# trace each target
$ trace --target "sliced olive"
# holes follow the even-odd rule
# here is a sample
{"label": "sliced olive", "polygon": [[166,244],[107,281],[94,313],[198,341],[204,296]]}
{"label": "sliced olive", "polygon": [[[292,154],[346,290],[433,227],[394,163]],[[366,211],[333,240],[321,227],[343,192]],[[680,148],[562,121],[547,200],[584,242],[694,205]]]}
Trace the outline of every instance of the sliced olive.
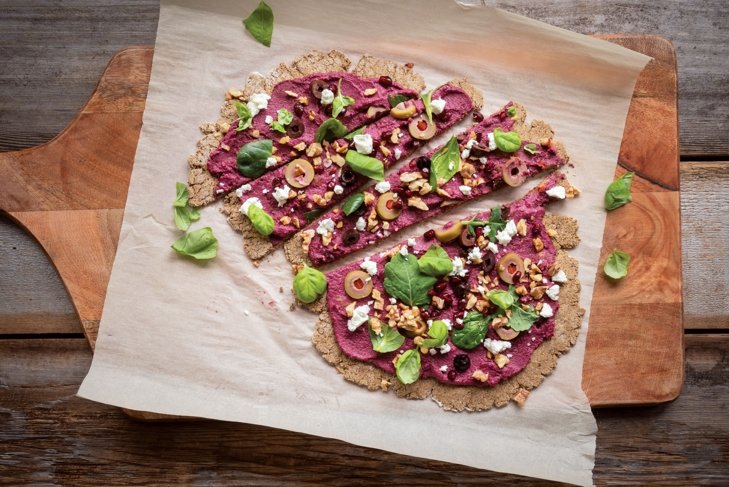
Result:
{"label": "sliced olive", "polygon": [[422,115],[415,118],[408,123],[408,129],[413,138],[421,140],[428,140],[434,137],[436,132],[436,126],[434,122],[429,122],[425,116]]}
{"label": "sliced olive", "polygon": [[376,211],[380,218],[384,220],[393,220],[399,216],[402,211],[403,206],[397,194],[391,192],[387,192],[379,196],[376,206]]}
{"label": "sliced olive", "polygon": [[349,246],[353,245],[358,242],[360,236],[358,230],[350,229],[345,232],[342,239],[344,245]]}
{"label": "sliced olive", "polygon": [[298,118],[294,118],[286,127],[286,132],[289,137],[293,139],[299,138],[299,137],[303,136],[305,129],[303,122]]}
{"label": "sliced olive", "polygon": [[416,114],[417,110],[415,103],[411,100],[407,100],[397,104],[397,105],[390,110],[391,116],[397,119],[406,119]]}
{"label": "sliced olive", "polygon": [[328,89],[329,85],[325,81],[321,80],[315,80],[311,82],[310,87],[312,93],[315,98],[321,99],[323,89]]}
{"label": "sliced olive", "polygon": [[524,273],[524,264],[523,259],[513,252],[509,252],[502,257],[497,263],[496,267],[498,274],[502,281],[509,284],[514,284]]}
{"label": "sliced olive", "polygon": [[307,161],[303,159],[295,159],[287,165],[284,171],[285,179],[291,187],[298,188],[303,188],[308,186],[314,178],[315,172],[313,166]]}
{"label": "sliced olive", "polygon": [[476,243],[476,236],[471,234],[468,228],[464,228],[459,237],[460,242],[462,246],[468,247],[473,247]]}
{"label": "sliced olive", "polygon": [[527,167],[524,162],[517,158],[513,158],[503,167],[502,173],[504,182],[510,186],[515,187],[521,185],[525,180],[527,176]]}
{"label": "sliced olive", "polygon": [[458,221],[450,226],[435,230],[435,237],[440,241],[445,243],[453,241],[461,235],[464,229],[462,222]]}
{"label": "sliced olive", "polygon": [[356,178],[356,174],[347,164],[342,168],[340,176],[341,182],[344,187],[349,186],[355,182]]}
{"label": "sliced olive", "polygon": [[474,143],[471,148],[470,150],[470,154],[471,156],[476,158],[485,157],[487,156],[489,151],[487,146],[478,143]]}
{"label": "sliced olive", "polygon": [[482,268],[485,273],[489,273],[495,266],[496,260],[494,254],[488,251],[482,256]]}
{"label": "sliced olive", "polygon": [[350,272],[345,276],[344,283],[345,292],[353,299],[361,299],[370,295],[372,291],[373,287],[371,276],[368,273],[361,270],[355,270]]}
{"label": "sliced olive", "polygon": [[495,330],[497,335],[503,340],[512,340],[518,336],[519,332],[510,328],[504,327],[500,327]]}
{"label": "sliced olive", "polygon": [[370,106],[367,110],[366,115],[367,119],[373,119],[377,117],[384,112],[388,111],[387,110],[386,108],[378,106]]}
{"label": "sliced olive", "polygon": [[430,158],[426,156],[421,156],[417,158],[416,163],[417,168],[425,172],[429,172],[431,166],[431,162],[432,162]]}

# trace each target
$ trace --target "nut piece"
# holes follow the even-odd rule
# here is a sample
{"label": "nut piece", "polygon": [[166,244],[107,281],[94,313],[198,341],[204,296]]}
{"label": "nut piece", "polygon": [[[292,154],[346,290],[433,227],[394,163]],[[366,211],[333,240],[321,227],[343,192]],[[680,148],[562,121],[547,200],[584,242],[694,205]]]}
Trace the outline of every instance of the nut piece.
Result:
{"label": "nut piece", "polygon": [[481,382],[485,382],[489,379],[489,375],[481,370],[477,370],[473,372],[472,377],[472,378]]}
{"label": "nut piece", "polygon": [[429,208],[425,202],[419,197],[410,197],[407,201],[408,206],[416,208],[424,211],[428,211],[430,209]]}
{"label": "nut piece", "polygon": [[539,252],[543,250],[544,249],[544,245],[541,239],[542,238],[537,237],[533,239],[533,243],[535,251]]}
{"label": "nut piece", "polygon": [[378,93],[377,88],[372,87],[374,88],[369,88],[364,90],[363,94],[368,97],[373,96]]}
{"label": "nut piece", "polygon": [[512,398],[512,399],[518,406],[523,407],[529,395],[529,391],[527,389],[521,388],[520,388]]}
{"label": "nut piece", "polygon": [[494,361],[499,368],[502,369],[509,363],[509,359],[506,355],[502,354],[498,354],[494,357]]}

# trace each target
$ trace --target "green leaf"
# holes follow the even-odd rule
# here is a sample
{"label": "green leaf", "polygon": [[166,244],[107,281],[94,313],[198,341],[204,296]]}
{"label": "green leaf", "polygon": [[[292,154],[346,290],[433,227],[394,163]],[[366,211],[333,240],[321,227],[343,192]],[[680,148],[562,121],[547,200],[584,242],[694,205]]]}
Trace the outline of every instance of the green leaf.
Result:
{"label": "green leaf", "polygon": [[512,131],[510,132],[505,132],[499,128],[494,129],[494,137],[495,143],[498,149],[504,152],[511,153],[518,151],[521,146],[521,139],[518,133]]}
{"label": "green leaf", "polygon": [[512,106],[507,109],[507,113],[509,117],[514,117],[517,113],[516,107]]}
{"label": "green leaf", "polygon": [[524,147],[524,151],[532,155],[536,154],[538,152],[536,144],[530,143],[531,144],[526,144]]}
{"label": "green leaf", "polygon": [[174,206],[174,218],[176,227],[180,230],[184,231],[188,230],[192,222],[200,219],[200,214],[198,210],[187,206],[181,207]]}
{"label": "green leaf", "polygon": [[323,295],[327,287],[327,281],[325,275],[318,270],[308,266],[305,264],[303,268],[296,275],[293,281],[293,290],[298,299],[306,304],[310,304]]}
{"label": "green leaf", "polygon": [[247,216],[258,233],[264,236],[268,236],[273,232],[275,225],[273,218],[264,210],[256,205],[252,204],[248,207]]}
{"label": "green leaf", "polygon": [[433,121],[432,118],[432,108],[431,101],[433,90],[430,91],[421,95],[421,99],[424,105],[425,111],[428,120],[431,125]]}
{"label": "green leaf", "polygon": [[608,257],[604,265],[604,271],[607,276],[613,279],[622,279],[628,275],[628,269],[631,258],[629,254],[619,250],[614,250]]}
{"label": "green leaf", "polygon": [[421,359],[418,350],[414,349],[410,349],[397,357],[395,364],[396,375],[402,384],[410,384],[416,381],[420,377]]}
{"label": "green leaf", "polygon": [[494,304],[503,310],[506,310],[510,308],[515,304],[515,300],[514,293],[504,290],[492,290],[487,293],[488,299]]}
{"label": "green leaf", "polygon": [[244,176],[252,178],[256,178],[262,175],[266,170],[266,162],[268,158],[272,156],[272,140],[264,139],[245,144],[240,150],[237,155],[237,169]]}
{"label": "green leaf", "polygon": [[373,350],[382,353],[386,353],[394,351],[400,348],[403,344],[406,338],[400,334],[395,328],[383,324],[380,335],[374,332],[370,326],[369,328],[369,332]]}
{"label": "green leaf", "polygon": [[174,242],[171,247],[179,254],[193,258],[197,260],[208,260],[217,256],[218,241],[213,234],[212,228],[205,227],[186,234]]}
{"label": "green leaf", "polygon": [[442,320],[434,320],[428,332],[430,338],[423,340],[422,346],[429,348],[438,348],[443,346],[448,341],[448,332],[447,325]]}
{"label": "green leaf", "polygon": [[430,303],[430,298],[428,292],[438,280],[435,277],[429,276],[420,272],[417,258],[411,254],[403,255],[397,252],[385,266],[385,270],[384,287],[389,296],[393,297],[410,306],[424,306]]}
{"label": "green leaf", "polygon": [[239,118],[238,125],[235,132],[239,132],[251,126],[252,120],[252,115],[247,105],[240,102],[236,101],[235,105],[238,118]]}
{"label": "green leaf", "polygon": [[344,108],[351,105],[355,103],[354,98],[347,96],[343,96],[341,88],[341,78],[338,83],[338,89],[337,94],[333,100],[332,109],[332,117],[335,118],[341,113]]}
{"label": "green leaf", "polygon": [[444,249],[438,245],[431,245],[425,254],[422,255],[418,260],[418,265],[420,272],[427,275],[436,277],[450,274],[453,269],[453,263],[451,259]]}
{"label": "green leaf", "polygon": [[539,318],[538,313],[530,306],[528,311],[523,309],[517,304],[511,308],[511,316],[508,323],[510,328],[519,332],[528,330]]}
{"label": "green leaf", "polygon": [[353,171],[377,181],[384,181],[384,166],[382,162],[376,158],[361,154],[354,150],[349,150],[346,154],[345,159],[346,163],[350,166]]}
{"label": "green leaf", "polygon": [[454,330],[451,339],[456,346],[463,350],[470,350],[482,343],[486,335],[491,318],[491,316],[486,316],[477,311],[471,311],[463,320],[463,328]]}
{"label": "green leaf", "polygon": [[626,204],[632,200],[631,191],[631,187],[634,174],[633,172],[627,172],[610,184],[607,189],[605,194],[604,201],[605,207],[608,211],[613,210]]}
{"label": "green leaf", "polygon": [[485,226],[489,223],[487,221],[476,219],[475,217],[470,220],[461,222],[466,226],[468,230],[470,235],[474,236],[476,235],[475,230],[476,228]]}
{"label": "green leaf", "polygon": [[497,233],[505,228],[507,222],[502,218],[502,210],[500,206],[495,206],[491,211],[488,222],[489,232],[488,238],[492,241],[495,241]]}
{"label": "green leaf", "polygon": [[322,208],[318,208],[304,213],[304,216],[308,223],[309,222],[314,221],[317,217],[324,213],[325,210]]}
{"label": "green leaf", "polygon": [[438,185],[437,182],[440,180],[447,182],[460,170],[461,163],[460,152],[457,139],[454,135],[445,145],[432,156],[431,161],[431,166],[430,183],[434,191]]}
{"label": "green leaf", "polygon": [[173,207],[183,207],[187,206],[189,197],[187,184],[178,182],[176,184],[176,198],[173,203]]}
{"label": "green leaf", "polygon": [[293,119],[293,114],[286,109],[282,108],[277,111],[277,120],[271,123],[271,127],[272,129],[282,133],[286,133],[286,129],[285,126],[291,123]]}
{"label": "green leaf", "polygon": [[320,143],[326,140],[330,142],[345,136],[347,133],[347,128],[341,122],[334,118],[329,118],[319,126],[315,134],[315,140]]}
{"label": "green leaf", "polygon": [[349,133],[344,136],[344,139],[349,140],[353,140],[354,136],[362,134],[365,130],[367,126],[363,126]]}
{"label": "green leaf", "polygon": [[257,41],[270,48],[272,38],[274,19],[272,9],[262,0],[253,12],[242,22],[245,27]]}
{"label": "green leaf", "polygon": [[388,101],[391,108],[393,108],[400,103],[406,101],[410,99],[411,98],[406,95],[400,94],[397,94],[393,95],[389,95],[388,97]]}
{"label": "green leaf", "polygon": [[364,193],[357,193],[352,195],[346,200],[342,206],[342,210],[344,214],[348,216],[357,211],[362,205],[364,201]]}

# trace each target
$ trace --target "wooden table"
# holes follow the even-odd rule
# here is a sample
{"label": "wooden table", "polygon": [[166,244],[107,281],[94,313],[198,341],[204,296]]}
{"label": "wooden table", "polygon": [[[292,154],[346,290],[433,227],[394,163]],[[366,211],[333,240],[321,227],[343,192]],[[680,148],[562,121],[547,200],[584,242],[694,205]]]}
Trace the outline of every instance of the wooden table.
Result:
{"label": "wooden table", "polygon": [[[128,419],[120,410],[73,397],[92,360],[80,324],[56,272],[36,243],[10,222],[0,216],[0,484],[51,483],[81,485],[171,483],[320,483],[363,484],[402,483],[420,484],[468,483],[479,484],[532,483],[530,479],[502,475],[353,446],[342,442],[255,426],[214,422],[140,423]],[[720,0],[648,7],[650,2],[628,2],[614,7],[594,1],[551,0],[533,8],[500,3],[509,10],[584,33],[627,32],[661,34],[674,42],[678,50],[680,107],[683,256],[685,307],[686,378],[682,395],[672,403],[652,407],[595,410],[599,430],[595,481],[599,484],[653,483],[681,485],[703,483],[725,484],[729,479],[729,242],[723,210],[729,208],[729,60],[729,13]],[[0,150],[15,150],[43,143],[60,132],[82,106],[112,55],[123,46],[154,43],[158,6],[155,1],[143,0],[118,5],[97,0],[82,2],[24,2],[0,7]]]}

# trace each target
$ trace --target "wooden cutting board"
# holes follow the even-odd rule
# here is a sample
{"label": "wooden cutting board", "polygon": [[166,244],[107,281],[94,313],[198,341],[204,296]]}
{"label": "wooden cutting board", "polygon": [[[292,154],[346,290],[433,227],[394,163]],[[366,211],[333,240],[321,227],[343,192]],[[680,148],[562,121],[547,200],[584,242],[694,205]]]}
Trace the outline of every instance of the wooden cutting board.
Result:
{"label": "wooden cutting board", "polygon": [[[683,341],[676,57],[671,43],[661,37],[638,35],[609,35],[602,38],[654,57],[638,79],[628,116],[615,175],[634,170],[633,203],[608,214],[601,260],[616,247],[633,255],[628,279],[613,284],[600,275],[595,285],[582,384],[593,406],[653,404],[671,400],[679,394],[683,380]],[[153,47],[131,47],[114,56],[89,101],[66,129],[49,143],[19,152],[0,153],[0,209],[37,239],[59,271],[93,349],[119,235],[130,175],[141,125],[153,55]]]}

